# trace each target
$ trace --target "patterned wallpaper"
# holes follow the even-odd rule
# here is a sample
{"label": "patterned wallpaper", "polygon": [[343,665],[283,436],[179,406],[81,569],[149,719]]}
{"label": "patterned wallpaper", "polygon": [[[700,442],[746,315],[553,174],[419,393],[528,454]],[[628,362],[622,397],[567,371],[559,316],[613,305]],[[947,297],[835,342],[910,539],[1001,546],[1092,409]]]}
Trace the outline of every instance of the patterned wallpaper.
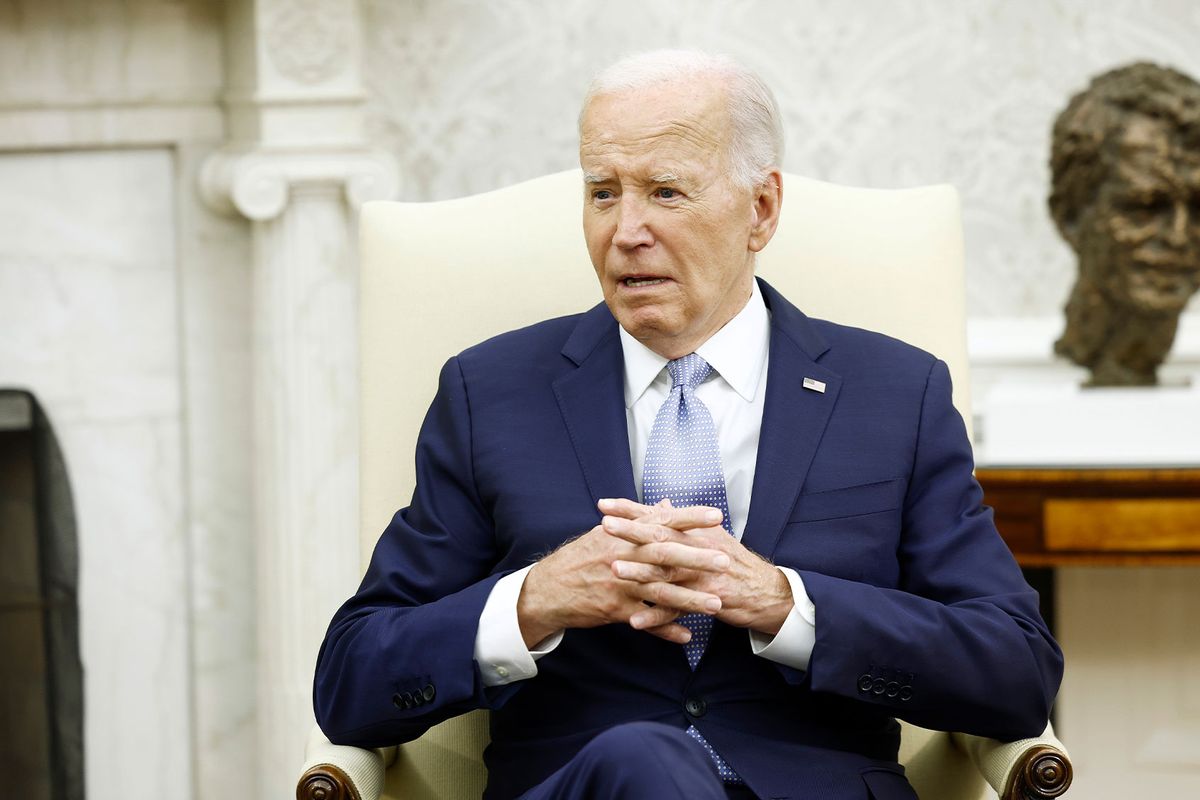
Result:
{"label": "patterned wallpaper", "polygon": [[963,193],[968,253],[969,312],[977,317],[1058,315],[1073,277],[1073,255],[1059,239],[1045,209],[1049,132],[1054,116],[1095,73],[1136,59],[1151,59],[1200,77],[1200,4],[1190,0],[814,0],[610,0],[602,4],[583,0],[364,0],[370,137],[401,159],[404,199],[441,199],[483,191],[575,165],[577,104],[591,74],[623,53],[663,46],[689,46],[731,53],[759,71],[776,91],[785,115],[788,170],[843,183],[889,188],[950,181]]}

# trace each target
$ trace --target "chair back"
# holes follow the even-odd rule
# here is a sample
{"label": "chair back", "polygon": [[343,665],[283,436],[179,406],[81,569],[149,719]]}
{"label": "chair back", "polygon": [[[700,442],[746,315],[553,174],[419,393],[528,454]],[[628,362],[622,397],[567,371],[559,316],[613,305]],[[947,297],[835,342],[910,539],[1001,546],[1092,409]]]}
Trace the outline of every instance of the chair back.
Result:
{"label": "chair back", "polygon": [[[372,202],[364,205],[361,218],[361,533],[365,557],[397,507],[407,503],[415,479],[413,456],[418,428],[435,392],[440,368],[447,358],[492,335],[553,317],[583,311],[603,299],[581,233],[582,180],[576,169],[475,196],[433,203]],[[846,187],[785,174],[784,199],[779,230],[759,258],[757,272],[808,315],[884,332],[930,351],[948,363],[954,383],[954,403],[969,423],[962,235],[957,191],[947,185],[888,191]]]}
{"label": "chair back", "polygon": [[[571,170],[480,195],[434,203],[375,202],[364,205],[361,218],[361,539],[364,562],[392,514],[411,498],[415,472],[413,456],[419,426],[434,395],[441,364],[454,354],[497,333],[588,308],[603,299],[581,233],[583,186],[579,170]],[[955,403],[969,425],[962,232],[958,194],[948,185],[899,190],[850,188],[785,174],[782,216],[776,236],[759,256],[757,272],[808,315],[884,332],[930,351],[947,362],[954,380]],[[405,799],[479,796],[484,778],[477,757],[487,739],[481,714],[452,720],[401,749],[399,763],[388,772],[388,796],[398,796],[402,784]]]}

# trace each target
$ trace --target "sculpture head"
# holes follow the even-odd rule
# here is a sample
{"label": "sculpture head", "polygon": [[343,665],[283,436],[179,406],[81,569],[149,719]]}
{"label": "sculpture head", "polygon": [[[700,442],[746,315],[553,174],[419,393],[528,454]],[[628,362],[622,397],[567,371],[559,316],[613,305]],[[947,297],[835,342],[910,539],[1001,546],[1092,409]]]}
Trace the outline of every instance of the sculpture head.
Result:
{"label": "sculpture head", "polygon": [[1067,307],[1068,327],[1055,350],[1092,369],[1093,385],[1155,384],[1155,371],[1171,346],[1179,315],[1200,285],[1200,85],[1177,71],[1139,62],[1101,75],[1071,101],[1054,124],[1051,156],[1052,190],[1048,205],[1059,230],[1079,256],[1079,276]]}

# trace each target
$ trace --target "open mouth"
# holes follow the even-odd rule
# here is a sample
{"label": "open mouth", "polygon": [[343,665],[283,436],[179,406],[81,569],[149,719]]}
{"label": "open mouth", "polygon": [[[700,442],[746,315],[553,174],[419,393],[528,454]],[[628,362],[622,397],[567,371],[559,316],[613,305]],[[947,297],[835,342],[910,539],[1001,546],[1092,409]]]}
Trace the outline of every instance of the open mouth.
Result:
{"label": "open mouth", "polygon": [[661,284],[666,282],[667,278],[659,278],[647,276],[633,276],[625,278],[621,282],[626,286],[632,288],[637,288]]}

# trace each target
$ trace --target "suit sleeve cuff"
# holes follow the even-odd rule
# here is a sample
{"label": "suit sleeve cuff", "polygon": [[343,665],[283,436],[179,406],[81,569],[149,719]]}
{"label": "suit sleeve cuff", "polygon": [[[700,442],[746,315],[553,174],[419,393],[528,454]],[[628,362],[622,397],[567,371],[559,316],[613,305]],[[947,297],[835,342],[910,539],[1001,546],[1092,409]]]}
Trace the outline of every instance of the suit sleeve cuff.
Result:
{"label": "suit sleeve cuff", "polygon": [[555,649],[562,640],[563,632],[559,631],[541,642],[533,650],[527,649],[520,631],[517,615],[517,602],[525,579],[531,567],[526,567],[500,579],[492,589],[481,613],[475,641],[474,658],[480,669],[483,686],[489,687],[499,686],[534,677],[537,673],[536,660]]}
{"label": "suit sleeve cuff", "polygon": [[756,655],[799,670],[807,670],[815,643],[815,608],[805,589],[802,579],[794,569],[778,567],[788,580],[793,594],[794,606],[777,634],[773,636],[756,631],[749,631],[752,652]]}

